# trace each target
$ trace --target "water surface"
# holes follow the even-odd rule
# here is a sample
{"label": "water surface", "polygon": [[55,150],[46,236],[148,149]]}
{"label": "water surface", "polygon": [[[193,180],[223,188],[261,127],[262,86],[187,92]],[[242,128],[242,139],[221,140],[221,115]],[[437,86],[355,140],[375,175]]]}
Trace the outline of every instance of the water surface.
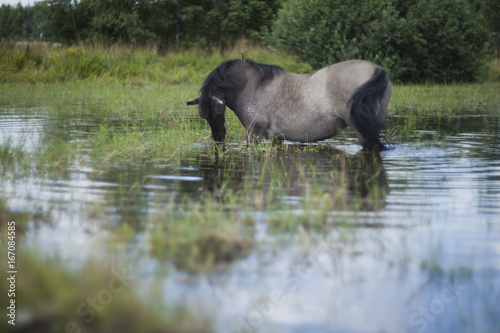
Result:
{"label": "water surface", "polygon": [[[500,118],[486,108],[462,111],[458,116],[424,116],[418,129],[395,143],[395,149],[376,154],[360,151],[355,138],[351,135],[329,140],[299,149],[279,149],[271,154],[251,154],[243,144],[229,143],[223,148],[213,145],[193,147],[179,162],[147,161],[139,165],[118,165],[100,170],[90,162],[89,147],[82,149],[78,160],[67,170],[46,175],[31,173],[13,179],[7,171],[1,178],[1,196],[8,199],[8,208],[15,211],[39,211],[47,215],[48,222],[31,221],[22,245],[48,257],[62,258],[70,269],[91,258],[97,259],[109,250],[106,240],[121,225],[130,225],[134,231],[134,238],[120,249],[124,255],[140,259],[138,274],[146,289],[149,280],[161,281],[162,300],[167,304],[182,304],[213,319],[213,332],[495,332],[500,329],[500,157]],[[209,273],[195,273],[171,262],[157,258],[148,251],[151,225],[155,216],[172,202],[181,202],[186,195],[196,202],[208,194],[216,198],[225,194],[253,197],[243,213],[253,218],[255,246],[249,254]],[[0,144],[22,145],[26,151],[34,150],[41,140],[56,132],[70,145],[86,143],[104,120],[76,116],[56,120],[43,110],[3,109],[0,113]],[[309,207],[314,200],[332,203],[321,214],[321,224],[297,222],[300,216],[317,217],[318,206]],[[290,228],[280,227],[279,219],[297,219]],[[397,128],[405,119],[394,117],[389,119],[390,127]]]}

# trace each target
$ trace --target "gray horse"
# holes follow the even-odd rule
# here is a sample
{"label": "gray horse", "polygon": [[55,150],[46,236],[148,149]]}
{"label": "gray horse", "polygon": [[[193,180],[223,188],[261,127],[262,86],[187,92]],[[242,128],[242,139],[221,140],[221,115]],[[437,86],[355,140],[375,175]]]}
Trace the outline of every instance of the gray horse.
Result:
{"label": "gray horse", "polygon": [[220,142],[224,141],[226,132],[224,124],[226,105],[234,112],[246,129],[249,141],[257,141],[262,138],[271,139],[283,139],[301,142],[313,142],[330,138],[340,133],[348,126],[352,128],[360,143],[365,148],[380,150],[387,148],[382,141],[381,134],[383,127],[385,112],[391,96],[391,88],[387,72],[371,62],[360,60],[345,61],[321,69],[311,74],[296,74],[289,72],[278,66],[261,64],[250,60],[230,60],[222,63],[208,75],[203,84],[198,98],[188,101],[187,105],[199,105],[198,114],[210,124],[213,140]]}

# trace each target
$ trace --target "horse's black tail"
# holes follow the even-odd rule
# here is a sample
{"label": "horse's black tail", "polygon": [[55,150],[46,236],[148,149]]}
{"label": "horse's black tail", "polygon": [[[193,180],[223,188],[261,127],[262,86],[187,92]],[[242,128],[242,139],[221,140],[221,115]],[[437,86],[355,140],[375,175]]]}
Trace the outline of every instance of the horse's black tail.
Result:
{"label": "horse's black tail", "polygon": [[355,128],[364,139],[362,145],[366,148],[381,150],[390,148],[382,142],[381,132],[384,128],[384,120],[385,112],[382,100],[389,84],[388,74],[384,69],[377,67],[371,79],[366,82],[355,91],[348,101],[347,106],[350,112],[350,119]]}

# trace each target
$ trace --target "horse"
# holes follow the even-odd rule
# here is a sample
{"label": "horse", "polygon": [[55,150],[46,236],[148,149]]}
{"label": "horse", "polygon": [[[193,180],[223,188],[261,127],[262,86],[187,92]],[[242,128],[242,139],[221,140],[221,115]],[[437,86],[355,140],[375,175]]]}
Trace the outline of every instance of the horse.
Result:
{"label": "horse", "polygon": [[236,59],[223,62],[214,69],[206,78],[201,88],[199,97],[187,102],[187,105],[198,105],[198,115],[207,120],[212,132],[212,138],[217,142],[223,142],[226,134],[225,124],[225,112],[226,106],[234,112],[246,130],[248,142],[269,139],[287,140],[305,143],[320,141],[336,136],[348,126],[352,128],[360,144],[364,149],[383,150],[388,148],[382,135],[385,114],[391,95],[391,87],[387,71],[371,62],[363,60],[350,60],[331,65],[309,74],[295,74],[275,65],[262,64],[248,59]]}

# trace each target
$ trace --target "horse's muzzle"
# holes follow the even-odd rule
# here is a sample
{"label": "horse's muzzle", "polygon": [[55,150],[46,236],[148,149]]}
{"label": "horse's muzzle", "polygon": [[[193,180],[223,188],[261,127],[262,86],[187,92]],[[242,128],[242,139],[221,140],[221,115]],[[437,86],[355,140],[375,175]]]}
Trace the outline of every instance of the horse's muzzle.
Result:
{"label": "horse's muzzle", "polygon": [[225,127],[223,130],[216,133],[214,132],[212,132],[212,138],[217,142],[224,142],[226,133]]}

